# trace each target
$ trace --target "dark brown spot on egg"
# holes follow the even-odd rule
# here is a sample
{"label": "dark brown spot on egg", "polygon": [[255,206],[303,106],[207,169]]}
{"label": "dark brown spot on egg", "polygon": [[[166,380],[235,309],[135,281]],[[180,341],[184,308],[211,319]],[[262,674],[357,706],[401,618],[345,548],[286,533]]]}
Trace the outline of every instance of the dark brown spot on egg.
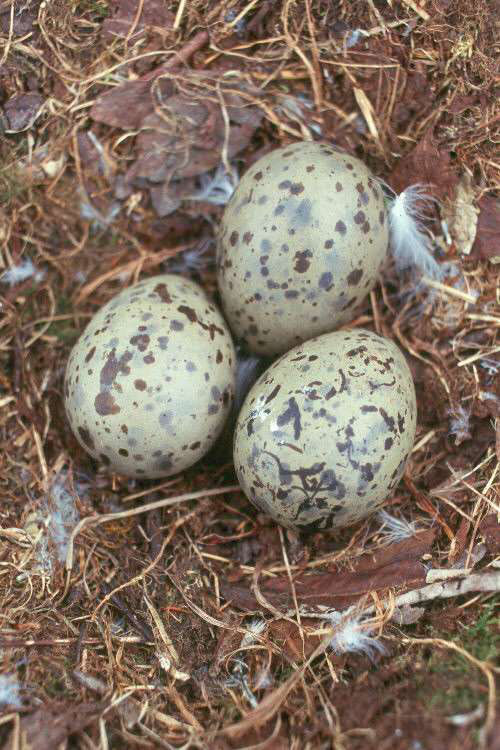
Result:
{"label": "dark brown spot on egg", "polygon": [[360,210],[354,216],[354,222],[359,225],[360,224],[364,224],[362,223],[366,221],[366,216],[364,212]]}
{"label": "dark brown spot on egg", "polygon": [[135,388],[140,391],[144,391],[147,387],[147,383],[142,379],[135,379],[134,384]]}
{"label": "dark brown spot on egg", "polygon": [[131,352],[125,352],[118,360],[116,357],[116,350],[114,347],[108,354],[104,365],[100,373],[100,379],[101,387],[111,386],[119,373],[125,375],[130,374],[130,368],[127,363],[131,360],[133,356]]}
{"label": "dark brown spot on egg", "polygon": [[193,450],[197,450],[200,446],[201,445],[200,441],[196,441],[190,445],[190,449]]}
{"label": "dark brown spot on egg", "polygon": [[347,229],[345,224],[342,220],[338,220],[335,226],[335,231],[342,235],[343,237],[346,233]]}
{"label": "dark brown spot on egg", "polygon": [[384,448],[387,450],[388,450],[392,447],[393,443],[393,438],[389,437],[385,440],[384,444]]}
{"label": "dark brown spot on egg", "polygon": [[128,429],[127,425],[123,424],[121,426],[121,432],[125,434],[128,434]]}
{"label": "dark brown spot on egg", "polygon": [[354,269],[347,277],[347,281],[349,286],[354,286],[358,284],[363,275],[363,273],[362,269]]}
{"label": "dark brown spot on egg", "polygon": [[310,260],[308,259],[312,257],[312,252],[308,249],[296,252],[294,257],[295,261],[294,269],[299,273],[303,273],[307,271],[310,265]]}
{"label": "dark brown spot on egg", "polygon": [[277,395],[281,388],[281,386],[277,385],[267,397],[265,401],[265,405],[271,402]]}
{"label": "dark brown spot on egg", "polygon": [[259,181],[262,179],[263,175],[262,171],[258,171],[254,176],[254,180]]}
{"label": "dark brown spot on egg", "polygon": [[151,364],[155,362],[156,361],[154,355],[151,353],[149,353],[145,356],[144,356],[143,360],[145,364]]}
{"label": "dark brown spot on egg", "polygon": [[237,231],[233,231],[230,236],[229,240],[232,247],[233,245],[233,247],[237,244],[239,237],[239,235]]}
{"label": "dark brown spot on egg", "polygon": [[130,340],[130,344],[137,347],[140,352],[146,351],[150,342],[150,337],[146,334],[139,334],[134,336]]}
{"label": "dark brown spot on egg", "polygon": [[244,244],[249,245],[254,236],[252,232],[248,231],[243,234],[243,240]]}
{"label": "dark brown spot on egg", "polygon": [[171,303],[172,299],[168,291],[167,287],[165,283],[159,283],[154,287],[154,291],[160,298],[164,303]]}
{"label": "dark brown spot on egg", "polygon": [[183,314],[188,318],[190,322],[197,322],[198,318],[196,313],[194,309],[190,307],[185,305],[182,305],[178,307],[178,311]]}
{"label": "dark brown spot on egg", "polygon": [[328,239],[330,240],[325,241],[324,246],[325,249],[330,249],[333,247],[333,243],[334,244],[332,239]]}
{"label": "dark brown spot on egg", "polygon": [[97,347],[93,346],[86,355],[85,360],[86,363],[90,362],[90,361],[95,353]]}
{"label": "dark brown spot on egg", "polygon": [[125,448],[120,448],[118,451],[119,455],[123,456],[124,457],[128,457],[129,455],[129,454],[128,450],[124,449]]}
{"label": "dark brown spot on egg", "polygon": [[313,165],[309,165],[307,166],[306,167],[306,171],[309,173],[315,170],[315,166]]}
{"label": "dark brown spot on egg", "polygon": [[381,210],[379,213],[379,222],[381,226],[383,226],[385,222],[385,211]]}
{"label": "dark brown spot on egg", "polygon": [[216,359],[216,363],[219,364],[223,361],[223,356],[221,351],[219,350],[217,350]]}
{"label": "dark brown spot on egg", "polygon": [[116,403],[114,398],[112,394],[107,391],[103,391],[98,394],[95,399],[94,403],[96,411],[99,415],[104,416],[120,413],[120,407]]}
{"label": "dark brown spot on egg", "polygon": [[91,450],[95,448],[95,444],[93,439],[88,430],[82,427],[78,427],[78,432],[82,441],[87,447],[91,449]]}

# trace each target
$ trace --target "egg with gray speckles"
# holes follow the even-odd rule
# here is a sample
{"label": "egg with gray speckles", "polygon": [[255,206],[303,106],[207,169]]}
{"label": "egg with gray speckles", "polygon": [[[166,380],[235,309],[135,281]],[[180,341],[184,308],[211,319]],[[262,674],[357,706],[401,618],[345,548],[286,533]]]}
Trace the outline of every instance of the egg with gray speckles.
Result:
{"label": "egg with gray speckles", "polygon": [[300,142],[273,151],[258,160],[243,177],[225,210],[218,235],[217,252],[218,282],[226,318],[235,334],[254,353],[264,355],[280,354],[308,338],[333,330],[354,318],[359,305],[374,286],[388,252],[389,237],[387,215],[381,188],[366,166],[359,160],[328,145],[311,142]]}
{"label": "egg with gray speckles", "polygon": [[417,413],[415,389],[410,370],[402,353],[392,341],[368,331],[356,328],[322,335],[294,348],[279,359],[262,375],[249,392],[238,418],[234,441],[234,463],[240,484],[249,500],[258,508],[286,527],[304,530],[334,529],[350,525],[376,511],[390,495],[401,478],[414,443]]}
{"label": "egg with gray speckles", "polygon": [[66,412],[73,431],[83,448],[114,471],[132,477],[152,478],[172,475],[189,467],[207,453],[221,432],[230,410],[235,388],[235,352],[229,330],[221,315],[198,285],[175,275],[165,274],[147,279],[126,289],[114,297],[97,312],[73,348],[66,369],[64,392]]}

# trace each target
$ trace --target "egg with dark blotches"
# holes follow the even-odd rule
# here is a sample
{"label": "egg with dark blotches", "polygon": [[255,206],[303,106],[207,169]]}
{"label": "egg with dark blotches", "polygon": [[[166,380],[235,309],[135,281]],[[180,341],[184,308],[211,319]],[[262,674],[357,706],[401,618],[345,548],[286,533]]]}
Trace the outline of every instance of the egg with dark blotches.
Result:
{"label": "egg with dark blotches", "polygon": [[218,283],[225,315],[235,335],[255,354],[277,355],[312,337],[335,329],[354,318],[360,305],[374,286],[388,253],[389,236],[387,216],[382,189],[365,165],[358,159],[331,146],[312,142],[300,142],[274,150],[260,159],[246,172],[225,209],[218,235],[217,252]]}
{"label": "egg with dark blotches", "polygon": [[340,528],[354,523],[376,511],[392,493],[402,476],[414,443],[417,413],[415,390],[409,367],[402,353],[392,341],[368,331],[356,328],[322,335],[297,346],[277,360],[259,379],[250,390],[239,415],[234,438],[234,463],[240,484],[248,498],[256,507],[287,527],[307,531]]}
{"label": "egg with dark blotches", "polygon": [[66,369],[64,392],[66,412],[74,434],[85,450],[111,470],[128,476],[150,478],[172,475],[192,465],[208,452],[221,432],[231,407],[235,388],[235,352],[230,333],[222,316],[197,284],[178,276],[166,274],[153,277],[131,286],[114,297],[95,314],[72,350]]}

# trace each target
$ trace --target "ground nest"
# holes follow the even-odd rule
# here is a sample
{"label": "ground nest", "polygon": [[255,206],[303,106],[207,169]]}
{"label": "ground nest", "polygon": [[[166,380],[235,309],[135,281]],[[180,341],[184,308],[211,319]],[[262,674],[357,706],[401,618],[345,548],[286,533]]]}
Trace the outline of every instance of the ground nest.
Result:
{"label": "ground nest", "polygon": [[[204,3],[199,0],[68,0],[0,2],[0,110],[2,129],[0,144],[0,748],[117,748],[408,749],[499,747],[496,691],[500,573],[500,351],[498,111],[495,96],[495,4],[486,0],[339,0],[227,0]],[[164,481],[139,481],[109,474],[84,453],[69,430],[62,404],[62,379],[69,351],[93,313],[124,286],[159,272],[178,272],[197,280],[216,299],[214,238],[222,211],[241,174],[270,149],[304,139],[325,140],[359,157],[396,191],[423,182],[437,202],[428,222],[435,260],[448,271],[438,280],[389,266],[354,324],[391,337],[407,355],[417,389],[419,419],[415,446],[406,473],[380,514],[341,532],[303,536],[284,530],[252,509],[237,486],[227,437],[209,457],[189,471]]]}

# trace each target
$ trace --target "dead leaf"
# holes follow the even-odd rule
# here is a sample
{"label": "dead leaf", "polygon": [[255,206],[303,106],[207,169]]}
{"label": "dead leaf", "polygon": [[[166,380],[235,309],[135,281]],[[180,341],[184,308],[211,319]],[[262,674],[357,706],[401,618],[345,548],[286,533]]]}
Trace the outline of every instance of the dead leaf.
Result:
{"label": "dead leaf", "polygon": [[4,105],[4,112],[7,118],[8,126],[7,133],[14,133],[23,131],[29,129],[34,123],[41,113],[44,103],[44,99],[40,94],[34,93],[26,93],[11,97]]}
{"label": "dead leaf", "polygon": [[441,200],[450,196],[458,181],[456,170],[451,161],[450,154],[436,146],[432,131],[428,131],[411,152],[399,160],[388,181],[393,189],[399,192],[412,185],[419,183],[433,186],[432,193]]}
{"label": "dead leaf", "polygon": [[[129,41],[136,44],[138,39],[145,34],[148,27],[161,29],[163,32],[172,28],[175,18],[174,14],[169,11],[166,4],[163,0],[148,0],[142,3],[141,12]],[[112,41],[117,38],[126,38],[132,29],[138,9],[140,0],[118,0],[113,4],[115,8],[114,15],[103,22],[101,32],[103,39],[107,41]]]}
{"label": "dead leaf", "polygon": [[[36,0],[36,2],[26,2],[19,4],[14,4],[14,11],[12,21],[12,33],[13,37],[21,36],[27,34],[32,31],[38,14],[38,8],[42,0]],[[10,9],[0,14],[0,28],[4,35],[9,35],[11,24],[11,14]],[[21,5],[21,7],[16,6]]]}
{"label": "dead leaf", "polygon": [[309,657],[318,646],[320,642],[321,636],[317,635],[311,635],[305,630],[309,627],[318,629],[318,622],[310,618],[302,618],[301,623],[304,635],[304,639],[302,639],[300,629],[295,623],[288,620],[278,620],[274,621],[269,624],[268,633],[279,646],[281,652],[291,660],[301,662]]}
{"label": "dead leaf", "polygon": [[[320,605],[342,610],[352,605],[363,595],[371,591],[378,591],[393,587],[414,586],[425,581],[426,571],[419,558],[430,550],[435,533],[432,529],[417,534],[412,538],[387,547],[371,555],[364,555],[353,562],[353,571],[346,572],[337,567],[327,573],[299,575],[294,581],[298,603],[313,608]],[[285,611],[293,606],[288,577],[279,577],[260,585],[265,598],[281,611]],[[242,609],[252,611],[259,609],[259,605],[249,586],[235,585],[225,581],[221,582],[220,589],[223,596]]]}
{"label": "dead leaf", "polygon": [[[55,704],[42,706],[32,713],[24,716],[20,719],[19,735],[21,739],[20,745],[25,750],[53,750],[66,742],[69,737],[77,733],[90,724],[96,721],[109,702],[105,701],[97,703],[80,703],[68,706]],[[1,750],[13,750],[14,732]]]}
{"label": "dead leaf", "polygon": [[442,216],[447,222],[450,234],[459,252],[464,254],[469,255],[474,244],[477,229],[479,209],[475,205],[475,193],[468,175],[464,175],[457,185],[451,198],[444,201],[442,208]]}
{"label": "dead leaf", "polygon": [[[152,81],[138,80],[127,82],[99,96],[89,113],[93,120],[125,130],[137,130],[145,118],[154,111],[154,102],[151,91],[152,87]],[[161,97],[167,97],[173,93],[173,84],[169,81],[161,81],[159,91]]]}
{"label": "dead leaf", "polygon": [[485,516],[479,525],[479,530],[484,539],[489,552],[493,555],[497,555],[500,551],[500,525],[497,519],[496,513],[492,513]]}
{"label": "dead leaf", "polygon": [[482,260],[488,260],[492,263],[500,263],[500,199],[490,196],[484,196],[479,202],[479,215],[475,242],[472,249],[474,256]]}

